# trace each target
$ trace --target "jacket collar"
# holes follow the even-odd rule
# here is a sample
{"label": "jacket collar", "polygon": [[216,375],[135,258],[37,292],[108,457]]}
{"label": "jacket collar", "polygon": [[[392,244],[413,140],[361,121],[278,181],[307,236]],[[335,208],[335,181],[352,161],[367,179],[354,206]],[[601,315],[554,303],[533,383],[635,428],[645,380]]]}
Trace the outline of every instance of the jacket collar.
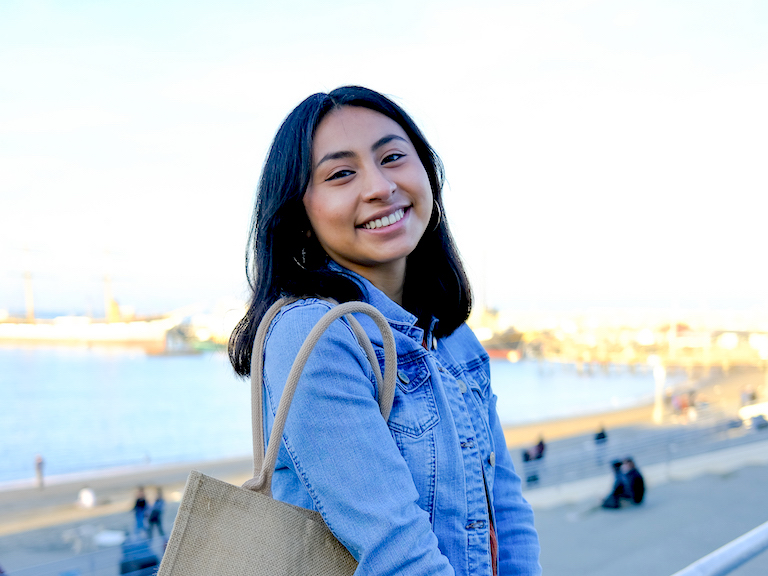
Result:
{"label": "jacket collar", "polygon": [[[361,275],[343,267],[331,259],[328,264],[328,268],[350,277],[362,287],[365,301],[379,310],[385,317],[392,328],[414,340],[420,344],[424,338],[424,330],[416,325],[417,317],[409,312],[392,300],[382,291]],[[431,323],[430,332],[437,320],[433,319]],[[375,336],[372,340],[379,340]]]}

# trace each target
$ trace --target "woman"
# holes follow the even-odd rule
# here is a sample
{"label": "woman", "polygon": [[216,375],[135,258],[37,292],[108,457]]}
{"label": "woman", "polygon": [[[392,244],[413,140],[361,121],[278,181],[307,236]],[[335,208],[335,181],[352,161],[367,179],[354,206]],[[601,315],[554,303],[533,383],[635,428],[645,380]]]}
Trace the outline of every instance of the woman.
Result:
{"label": "woman", "polygon": [[[343,87],[326,94],[313,94],[290,113],[276,134],[261,175],[246,261],[252,293],[249,309],[230,339],[230,358],[238,375],[249,375],[251,350],[257,326],[267,308],[284,294],[304,297],[281,310],[268,331],[264,357],[265,425],[268,433],[294,357],[311,328],[332,305],[322,298],[366,301],[385,314],[394,333],[398,356],[398,381],[392,412],[386,423],[379,412],[376,381],[370,363],[345,320],[337,320],[320,339],[302,375],[287,422],[272,487],[275,498],[320,512],[334,535],[359,562],[358,574],[460,575],[539,574],[539,547],[530,506],[522,497],[520,480],[513,468],[495,408],[487,355],[465,323],[472,306],[469,285],[442,211],[442,163],[408,115],[388,98],[362,87]],[[380,353],[381,337],[371,320],[362,315],[358,318]]]}
{"label": "woman", "polygon": [[156,489],[156,497],[149,513],[147,528],[148,536],[151,540],[153,536],[155,526],[160,536],[164,538],[165,536],[162,524],[162,517],[164,510],[165,504],[163,496],[162,488],[158,486]]}

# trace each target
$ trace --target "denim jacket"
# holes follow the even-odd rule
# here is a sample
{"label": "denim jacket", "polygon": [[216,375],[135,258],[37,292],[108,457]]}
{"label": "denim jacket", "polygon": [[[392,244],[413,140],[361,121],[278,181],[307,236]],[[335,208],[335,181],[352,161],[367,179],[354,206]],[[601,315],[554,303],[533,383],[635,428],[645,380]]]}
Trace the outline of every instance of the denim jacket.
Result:
{"label": "denim jacket", "polygon": [[[466,324],[440,340],[416,326],[416,319],[363,278],[345,271],[358,280],[367,294],[367,300],[385,315],[394,333],[398,358],[398,379],[392,411],[387,423],[379,413],[377,384],[369,361],[345,319],[336,320],[320,339],[305,368],[290,409],[272,484],[274,498],[320,512],[331,531],[359,562],[357,575],[435,575],[491,576],[490,523],[494,523],[499,543],[499,575],[540,575],[539,545],[531,508],[521,495],[521,481],[515,472],[496,411],[496,398],[491,389],[488,356]],[[265,433],[268,437],[291,364],[308,333],[331,304],[310,297],[284,307],[270,326],[265,347]],[[383,369],[382,338],[368,316],[356,315],[371,339]]]}

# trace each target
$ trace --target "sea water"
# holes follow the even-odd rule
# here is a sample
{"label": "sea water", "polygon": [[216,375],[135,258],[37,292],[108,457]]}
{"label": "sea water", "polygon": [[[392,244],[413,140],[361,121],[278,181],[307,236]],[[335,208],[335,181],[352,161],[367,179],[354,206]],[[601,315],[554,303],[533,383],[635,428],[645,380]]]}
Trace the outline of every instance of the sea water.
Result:
{"label": "sea water", "polygon": [[234,457],[248,454],[251,449],[249,383],[234,376],[224,353],[171,356],[149,356],[139,350],[61,348],[0,349],[0,482],[34,476],[34,458],[37,453],[44,458],[46,476],[129,465]]}
{"label": "sea water", "polygon": [[[47,476],[150,463],[166,463],[245,456],[251,453],[249,382],[235,377],[224,352],[173,356],[150,356],[139,350],[101,348],[41,347],[18,348],[0,347],[0,483],[34,477],[34,456],[43,455]],[[616,367],[581,373],[572,365],[530,361],[491,361],[492,385],[498,398],[497,407],[502,423],[511,425],[606,411],[640,404],[653,399],[654,381],[649,370],[632,372]]]}
{"label": "sea water", "polygon": [[[500,360],[491,360],[491,381],[494,392],[497,396],[497,410],[502,424],[509,425],[523,424],[599,413],[634,407],[652,402],[655,394],[655,382],[652,371],[649,366],[637,366],[632,369],[622,365],[584,365],[530,360],[513,363]],[[672,377],[666,382],[671,388],[679,383],[679,378]]]}

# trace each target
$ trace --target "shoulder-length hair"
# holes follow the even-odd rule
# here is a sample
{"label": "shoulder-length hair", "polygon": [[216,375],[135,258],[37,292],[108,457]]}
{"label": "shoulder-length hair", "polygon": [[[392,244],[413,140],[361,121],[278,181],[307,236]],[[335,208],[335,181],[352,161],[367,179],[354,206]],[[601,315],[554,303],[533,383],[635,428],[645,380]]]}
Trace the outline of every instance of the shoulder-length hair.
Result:
{"label": "shoulder-length hair", "polygon": [[365,298],[361,286],[351,276],[328,269],[328,258],[314,235],[306,234],[311,227],[302,201],[311,178],[313,140],[318,125],[329,112],[344,106],[364,107],[387,116],[401,126],[413,144],[427,173],[434,199],[432,215],[426,231],[417,246],[407,259],[403,307],[417,316],[419,325],[428,330],[433,316],[439,320],[434,333],[438,337],[450,334],[468,318],[471,307],[471,293],[468,280],[443,213],[442,196],[444,173],[442,162],[411,118],[399,106],[383,95],[363,87],[348,86],[338,88],[327,94],[317,93],[307,98],[288,115],[277,132],[264,164],[257,192],[246,253],[246,269],[251,295],[246,314],[233,331],[229,341],[229,357],[236,373],[241,376],[249,376],[252,347],[258,325],[267,309],[279,298],[286,295],[330,297],[340,302]]}

